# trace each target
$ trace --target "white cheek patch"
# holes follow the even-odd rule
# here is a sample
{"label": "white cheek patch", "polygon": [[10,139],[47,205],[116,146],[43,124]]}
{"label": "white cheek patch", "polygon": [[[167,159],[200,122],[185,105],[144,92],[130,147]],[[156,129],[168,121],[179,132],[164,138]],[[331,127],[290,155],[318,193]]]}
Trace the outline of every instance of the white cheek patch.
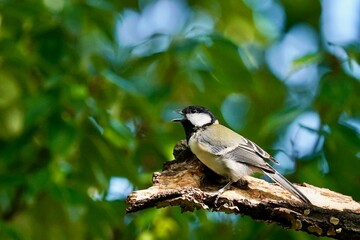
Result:
{"label": "white cheek patch", "polygon": [[189,113],[191,114],[186,114],[186,118],[195,126],[197,127],[201,127],[207,124],[211,123],[212,119],[210,118],[212,117],[205,113]]}

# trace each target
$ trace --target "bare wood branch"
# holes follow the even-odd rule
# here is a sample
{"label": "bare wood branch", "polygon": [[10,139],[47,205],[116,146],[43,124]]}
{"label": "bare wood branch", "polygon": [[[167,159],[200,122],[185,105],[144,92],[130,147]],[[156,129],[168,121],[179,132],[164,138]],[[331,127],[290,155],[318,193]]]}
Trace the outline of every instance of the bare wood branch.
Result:
{"label": "bare wood branch", "polygon": [[216,206],[214,193],[224,184],[218,182],[221,178],[205,167],[188,149],[185,141],[181,141],[175,146],[174,153],[176,160],[165,163],[163,171],[154,173],[153,180],[153,186],[147,189],[135,191],[128,196],[127,203],[127,213],[133,212],[152,207],[180,206],[183,211],[192,211],[200,209],[247,215],[257,220],[276,223],[284,227],[306,232],[319,236],[326,236],[338,239],[360,239],[360,203],[355,201],[351,197],[326,189],[306,184],[296,186],[309,198],[313,205],[304,204],[277,185],[254,177],[246,177],[248,184],[246,189],[233,187],[222,194]]}

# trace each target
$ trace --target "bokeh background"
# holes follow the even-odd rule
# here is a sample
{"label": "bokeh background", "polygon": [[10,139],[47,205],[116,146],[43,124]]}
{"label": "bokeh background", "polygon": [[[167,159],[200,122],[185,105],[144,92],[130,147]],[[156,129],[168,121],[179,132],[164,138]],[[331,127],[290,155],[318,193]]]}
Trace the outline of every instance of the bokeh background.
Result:
{"label": "bokeh background", "polygon": [[125,216],[125,199],[131,191],[151,186],[152,173],[161,170],[164,162],[172,160],[172,149],[176,142],[185,137],[181,126],[169,122],[175,115],[174,110],[191,104],[202,105],[212,110],[221,122],[256,142],[279,160],[281,164],[277,169],[293,182],[305,182],[352,196],[355,200],[360,201],[360,0],[325,0],[321,1],[267,0],[220,1],[142,0],[26,0],[22,1],[0,0],[0,239],[139,239],[317,239],[314,236],[281,228],[276,225],[253,221],[250,217],[202,211],[181,214],[180,208],[150,209]]}

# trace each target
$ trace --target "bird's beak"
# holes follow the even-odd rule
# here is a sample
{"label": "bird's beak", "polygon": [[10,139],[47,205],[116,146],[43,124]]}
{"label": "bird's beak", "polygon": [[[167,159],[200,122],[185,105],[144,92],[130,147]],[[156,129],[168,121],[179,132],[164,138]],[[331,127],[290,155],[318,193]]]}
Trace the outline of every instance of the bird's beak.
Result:
{"label": "bird's beak", "polygon": [[[180,122],[184,120],[184,118],[175,118],[177,119],[173,119],[170,121],[175,122]],[[182,110],[177,110],[173,111],[176,112],[176,113],[181,115],[184,116],[184,112],[183,114]]]}

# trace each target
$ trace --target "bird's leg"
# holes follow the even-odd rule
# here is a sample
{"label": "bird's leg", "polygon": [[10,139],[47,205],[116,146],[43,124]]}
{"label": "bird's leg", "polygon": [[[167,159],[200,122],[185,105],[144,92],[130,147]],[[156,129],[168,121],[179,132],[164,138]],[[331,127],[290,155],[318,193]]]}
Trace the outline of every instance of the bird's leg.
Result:
{"label": "bird's leg", "polygon": [[234,181],[230,180],[226,185],[219,190],[218,191],[216,195],[217,195],[216,199],[215,200],[215,207],[217,204],[217,202],[222,193],[228,189]]}
{"label": "bird's leg", "polygon": [[218,194],[221,194],[229,188],[234,181],[230,180],[225,186],[218,190]]}

